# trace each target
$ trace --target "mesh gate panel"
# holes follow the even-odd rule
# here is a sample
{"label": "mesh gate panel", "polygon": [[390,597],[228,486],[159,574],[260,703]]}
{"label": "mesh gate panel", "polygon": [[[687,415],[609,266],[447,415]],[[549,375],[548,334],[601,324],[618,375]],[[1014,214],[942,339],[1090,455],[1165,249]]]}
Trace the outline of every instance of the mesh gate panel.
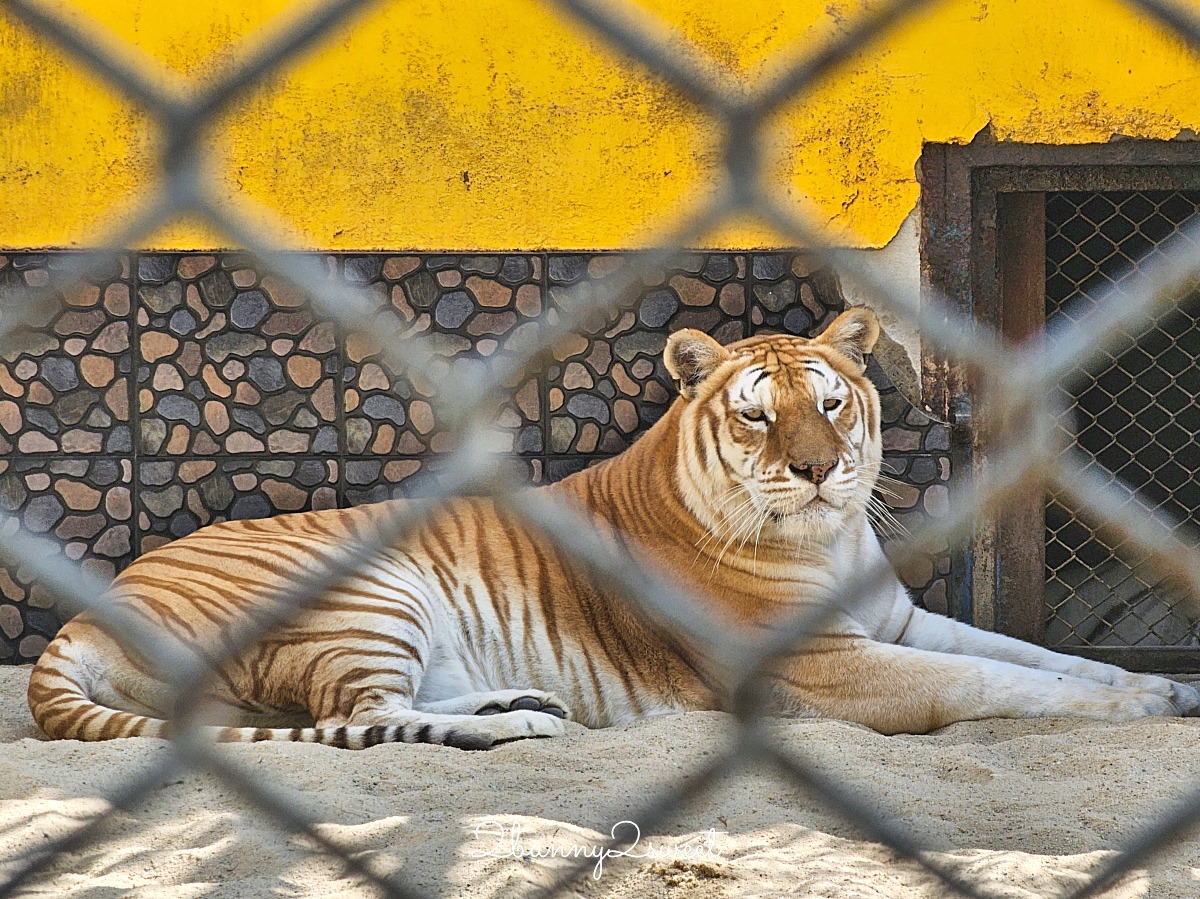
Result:
{"label": "mesh gate panel", "polygon": [[[1087,454],[1089,467],[1140,493],[1142,502],[1173,518],[1177,535],[1194,547],[1198,542],[1193,524],[1200,510],[1200,446],[1196,446],[1200,428],[1200,292],[1195,285],[1138,333],[1126,333],[1103,355],[1058,387],[1061,406],[1069,410],[1058,423],[1065,429],[1075,428],[1075,447]],[[1181,594],[1162,582],[1125,540],[1075,514],[1053,492],[1048,498],[1046,517],[1046,645],[1151,647],[1200,645],[1200,622],[1188,614]],[[1200,210],[1200,192],[1192,191],[1049,192],[1046,196],[1046,330],[1079,319],[1113,283],[1135,288],[1141,270],[1174,243],[1190,240],[1180,229]]]}

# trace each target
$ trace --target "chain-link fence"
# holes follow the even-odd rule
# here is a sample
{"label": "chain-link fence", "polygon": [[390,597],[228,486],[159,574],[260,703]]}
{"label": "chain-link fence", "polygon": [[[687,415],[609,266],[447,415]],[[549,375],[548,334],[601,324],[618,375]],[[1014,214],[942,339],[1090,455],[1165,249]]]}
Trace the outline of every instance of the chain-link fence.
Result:
{"label": "chain-link fence", "polygon": [[[766,123],[783,104],[801,102],[831,72],[916,12],[932,5],[931,0],[896,0],[879,5],[753,93],[711,70],[660,24],[628,6],[597,0],[560,0],[555,4],[708,112],[725,129],[721,170],[708,203],[611,276],[565,288],[538,341],[491,361],[487,378],[445,370],[429,340],[416,336],[382,346],[379,353],[395,370],[442,380],[436,412],[453,426],[455,448],[432,495],[397,512],[359,545],[344,546],[324,570],[307,576],[265,615],[242,623],[204,665],[175,653],[140,619],[97,601],[107,586],[59,556],[43,553],[37,539],[6,526],[0,554],[35,566],[41,582],[64,607],[89,609],[135,653],[160,670],[180,691],[175,737],[168,755],[109,797],[107,811],[81,824],[72,834],[29,850],[10,870],[0,896],[13,895],[63,854],[88,844],[110,816],[137,803],[161,782],[164,770],[190,767],[216,773],[280,826],[305,837],[388,897],[417,895],[400,877],[386,876],[316,827],[313,818],[233,765],[194,726],[201,692],[194,687],[277,625],[309,606],[357,565],[417,527],[440,499],[469,490],[487,490],[593,572],[599,581],[707,648],[737,679],[730,689],[738,728],[732,744],[704,769],[664,789],[636,817],[644,832],[652,832],[683,802],[752,762],[768,762],[903,858],[927,870],[956,895],[987,897],[991,884],[969,882],[925,853],[919,839],[882,818],[870,801],[832,782],[773,740],[760,717],[762,674],[780,655],[796,650],[834,614],[851,607],[887,574],[880,568],[861,572],[833,601],[784,623],[766,640],[741,643],[668,582],[588,533],[576,513],[539,492],[513,491],[490,448],[489,423],[517,385],[550,361],[555,343],[628,303],[645,277],[664,269],[718,224],[739,213],[755,213],[797,244],[819,252],[878,306],[913,323],[928,342],[958,364],[984,374],[979,416],[995,434],[1020,427],[1020,444],[994,456],[986,474],[964,489],[949,515],[913,536],[901,553],[918,554],[963,538],[1030,478],[1051,483],[1057,502],[1104,525],[1154,578],[1168,577],[1194,595],[1200,586],[1200,555],[1178,538],[1170,512],[1098,472],[1078,450],[1063,451],[1060,381],[1073,372],[1111,359],[1115,342],[1169,307],[1200,266],[1187,238],[1163,247],[1129,290],[1119,283],[1091,297],[1091,309],[1072,305],[1049,339],[1034,346],[1007,346],[933,296],[900,295],[856,255],[830,246],[817,225],[774,193],[764,177]],[[131,49],[98,40],[40,4],[5,0],[6,12],[99,74],[147,111],[163,129],[161,186],[145,199],[136,220],[99,249],[54,272],[49,290],[103,268],[166,220],[185,214],[207,219],[266,269],[302,288],[345,330],[380,329],[380,313],[356,291],[331,287],[319,260],[287,251],[261,210],[240,209],[219,197],[202,149],[205,130],[231,103],[366,5],[365,0],[339,0],[323,6],[264,44],[199,95],[182,94],[159,85]],[[1108,859],[1088,884],[1073,891],[1075,899],[1098,893],[1200,818],[1199,787]],[[34,326],[52,292],[6,291],[0,332],[19,339],[22,328]],[[1162,0],[1128,0],[1129,4],[1200,50],[1200,23]],[[586,858],[543,892],[559,895],[592,864]]]}
{"label": "chain-link fence", "polygon": [[[1072,420],[1062,423],[1077,445],[1094,459],[1093,468],[1102,475],[1110,474],[1140,493],[1144,500],[1178,522],[1194,522],[1200,503],[1191,471],[1185,467],[1200,429],[1200,411],[1194,403],[1200,346],[1197,295],[1192,292],[1117,340],[1063,385],[1060,399]],[[1157,576],[1142,554],[1118,540],[1107,546],[1097,529],[1052,498],[1047,506],[1047,645],[1193,646],[1197,643],[1195,614],[1183,593]],[[1047,196],[1047,320],[1053,325],[1056,315],[1078,315],[1097,296],[1114,286],[1127,287],[1175,239],[1187,241],[1179,232],[1193,220],[1200,197],[1193,191],[1058,192]]]}

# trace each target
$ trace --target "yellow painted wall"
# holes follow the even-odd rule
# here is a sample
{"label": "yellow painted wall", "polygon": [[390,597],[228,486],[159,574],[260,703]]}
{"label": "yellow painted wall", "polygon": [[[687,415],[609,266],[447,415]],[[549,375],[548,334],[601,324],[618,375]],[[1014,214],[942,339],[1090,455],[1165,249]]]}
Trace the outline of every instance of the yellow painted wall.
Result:
{"label": "yellow painted wall", "polygon": [[[211,153],[226,194],[260,203],[287,224],[289,238],[303,247],[329,249],[611,249],[642,245],[710,189],[721,139],[713,120],[535,0],[394,0],[377,5],[238,103],[211,134]],[[789,105],[775,126],[780,158],[774,182],[791,196],[809,195],[848,245],[880,246],[889,241],[918,200],[914,168],[924,141],[966,142],[989,123],[1001,140],[1061,143],[1103,142],[1116,135],[1171,139],[1187,128],[1200,133],[1200,63],[1174,38],[1136,19],[1116,0],[946,0],[858,58],[804,102]],[[154,184],[156,129],[142,112],[18,24],[0,17],[0,247],[90,246]],[[127,41],[177,85],[204,83],[290,15],[312,3],[281,0],[45,0],[50,8],[102,27],[112,41]],[[859,16],[872,4],[844,0],[641,0],[644,7],[681,29],[695,50],[751,85]],[[199,249],[226,243],[203,227],[181,221],[148,239],[150,247]],[[751,223],[735,223],[704,240],[712,246],[747,249],[780,241]]]}

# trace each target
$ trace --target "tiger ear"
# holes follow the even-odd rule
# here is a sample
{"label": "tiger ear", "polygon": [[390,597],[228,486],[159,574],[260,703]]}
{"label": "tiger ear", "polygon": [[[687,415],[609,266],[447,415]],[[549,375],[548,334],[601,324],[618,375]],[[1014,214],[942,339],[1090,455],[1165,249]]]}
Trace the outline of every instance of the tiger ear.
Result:
{"label": "tiger ear", "polygon": [[694,397],[700,384],[706,380],[720,364],[729,358],[729,353],[713,338],[695,329],[683,329],[671,335],[668,340],[664,356],[664,362],[669,373],[676,382],[682,395],[688,400]]}
{"label": "tiger ear", "polygon": [[816,342],[827,345],[848,357],[859,369],[860,373],[866,369],[866,356],[871,353],[879,337],[880,329],[877,317],[872,310],[864,306],[853,306],[848,308],[840,315],[816,338]]}

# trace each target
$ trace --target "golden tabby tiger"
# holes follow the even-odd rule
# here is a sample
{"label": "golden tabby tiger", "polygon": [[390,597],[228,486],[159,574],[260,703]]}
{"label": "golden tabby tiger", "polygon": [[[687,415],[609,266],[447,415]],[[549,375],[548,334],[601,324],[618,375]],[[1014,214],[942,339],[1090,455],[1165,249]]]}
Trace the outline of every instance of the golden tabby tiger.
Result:
{"label": "golden tabby tiger", "polygon": [[[449,503],[431,523],[344,582],[318,606],[272,635],[221,673],[213,697],[229,710],[219,739],[307,741],[356,748],[387,742],[427,742],[475,749],[522,737],[559,735],[566,717],[600,728],[651,715],[721,707],[723,695],[704,661],[597,587],[578,564],[550,547],[487,498],[463,498]],[[716,602],[715,612],[750,628],[762,627],[826,595],[883,557],[866,512],[881,460],[879,400],[863,371],[879,332],[871,311],[856,307],[841,315],[820,337],[760,336],[724,348],[695,330],[674,334],[665,360],[683,395],[628,452],[549,487],[679,582]],[[917,609],[894,576],[782,667],[776,691],[787,714],[847,718],[886,733],[924,732],[965,718],[1077,715],[1112,721],[1196,712],[1200,697],[1191,687],[1052,652]],[[218,524],[145,554],[117,578],[109,595],[189,646],[214,646],[239,609],[294,576],[331,548],[368,530],[380,505]],[[172,691],[84,615],[68,623],[35,666],[28,701],[37,723],[51,737],[88,740],[164,733]]]}

